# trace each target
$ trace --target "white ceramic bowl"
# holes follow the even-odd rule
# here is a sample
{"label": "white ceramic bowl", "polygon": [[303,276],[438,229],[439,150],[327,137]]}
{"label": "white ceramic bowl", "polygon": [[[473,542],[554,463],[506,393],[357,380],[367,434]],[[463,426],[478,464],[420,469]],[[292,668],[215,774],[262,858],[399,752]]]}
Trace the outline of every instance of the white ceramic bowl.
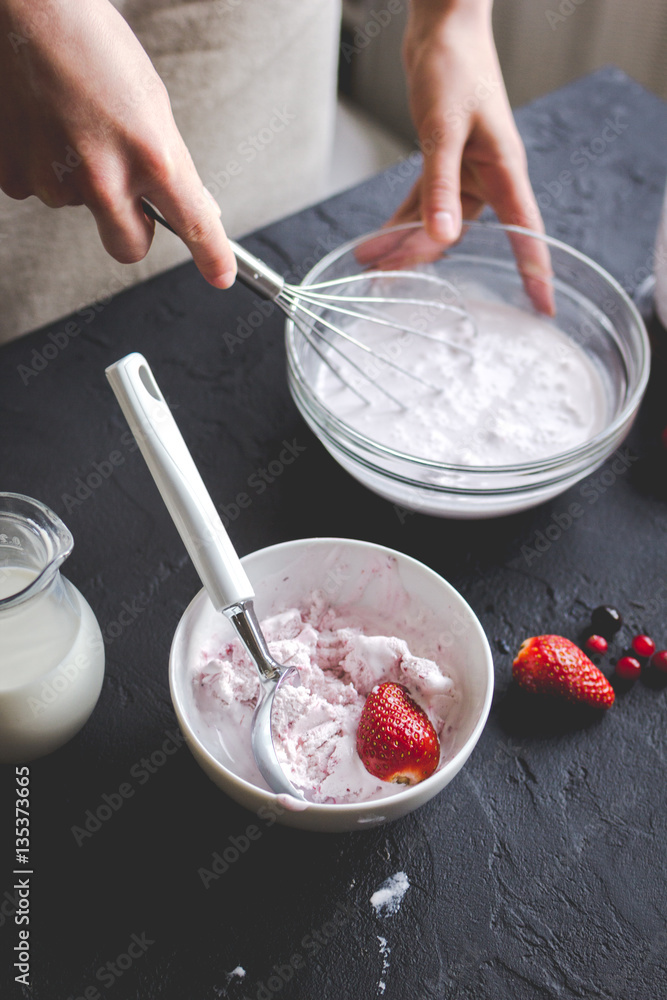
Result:
{"label": "white ceramic bowl", "polygon": [[502,302],[529,312],[533,310],[513,253],[518,239],[524,244],[547,247],[552,263],[557,326],[582,349],[598,373],[607,399],[607,423],[599,432],[579,446],[543,459],[508,465],[463,465],[422,458],[371,439],[331,411],[317,392],[317,375],[322,358],[289,318],[285,325],[290,390],[305,420],[339,464],[364,485],[395,504],[427,514],[460,518],[482,518],[513,513],[553,498],[592,472],[617,449],[632,425],[647,384],[650,364],[649,342],[641,316],[620,285],[594,261],[557,240],[516,227],[466,222],[461,240],[443,253],[425,238],[419,224],[410,224],[360,237],[331,252],[310,271],[303,281],[304,286],[345,278],[382,265],[388,239],[392,241],[392,253],[421,240],[429,250],[419,248],[418,263],[408,259],[409,269],[447,280],[459,291],[463,305],[468,294],[481,301]]}
{"label": "white ceramic bowl", "polygon": [[[315,591],[323,591],[334,606],[353,602],[355,606],[378,609],[380,593],[398,584],[407,592],[409,616],[424,624],[425,648],[410,648],[415,655],[429,655],[431,644],[441,646],[447,667],[462,688],[462,711],[451,752],[431,778],[380,800],[351,804],[310,804],[300,812],[287,808],[285,800],[268,790],[259,777],[254,784],[235,771],[235,762],[208,741],[206,726],[202,726],[195,706],[191,676],[204,638],[212,633],[233,636],[232,628],[223,616],[216,614],[202,589],[185,611],[175,633],[170,656],[170,690],[176,714],[191,751],[208,776],[227,794],[263,819],[314,831],[335,832],[361,829],[397,819],[429,800],[448,784],[464,764],[479,739],[490,709],[493,690],[493,662],[488,642],[476,615],[453,587],[427,566],[397,551],[367,542],[333,538],[316,538],[286,542],[254,552],[241,560],[256,592],[256,606],[260,619],[301,602]],[[393,607],[386,607],[387,634],[399,634],[392,630]]]}

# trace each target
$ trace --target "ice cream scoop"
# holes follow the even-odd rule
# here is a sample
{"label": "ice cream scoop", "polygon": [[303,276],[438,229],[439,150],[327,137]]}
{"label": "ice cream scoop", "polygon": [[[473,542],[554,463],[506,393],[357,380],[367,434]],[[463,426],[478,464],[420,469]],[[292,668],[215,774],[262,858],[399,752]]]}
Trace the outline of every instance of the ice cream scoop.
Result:
{"label": "ice cream scoop", "polygon": [[260,694],[253,716],[251,732],[252,749],[259,770],[273,791],[301,799],[305,798],[286,777],[275,753],[271,724],[271,711],[277,690],[289,676],[298,677],[296,670],[280,664],[271,656],[254,611],[254,591],[148,364],[141,354],[131,353],[106,369],[106,375],[147,464],[216,611],[224,613],[235,629],[258,670],[260,682]]}

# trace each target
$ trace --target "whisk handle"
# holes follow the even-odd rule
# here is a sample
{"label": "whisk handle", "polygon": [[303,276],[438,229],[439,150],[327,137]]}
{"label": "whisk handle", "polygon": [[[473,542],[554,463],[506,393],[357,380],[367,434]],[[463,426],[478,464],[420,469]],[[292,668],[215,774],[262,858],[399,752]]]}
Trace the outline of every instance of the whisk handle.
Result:
{"label": "whisk handle", "polygon": [[[238,269],[238,277],[242,282],[265,298],[275,300],[284,288],[285,283],[283,278],[259,259],[233,240],[228,240],[236,258]],[[142,207],[145,214],[165,228],[177,235],[176,231],[157,211],[150,203],[142,199]]]}
{"label": "whisk handle", "polygon": [[231,239],[230,244],[237,260],[238,270],[238,278],[250,288],[269,300],[275,300],[283,290],[285,285],[284,279],[266,264]]}

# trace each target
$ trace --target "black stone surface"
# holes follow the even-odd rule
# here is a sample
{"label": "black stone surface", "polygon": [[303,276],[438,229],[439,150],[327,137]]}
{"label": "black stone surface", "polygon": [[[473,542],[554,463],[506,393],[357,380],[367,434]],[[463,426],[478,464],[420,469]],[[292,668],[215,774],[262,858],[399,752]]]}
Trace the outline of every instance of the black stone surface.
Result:
{"label": "black stone surface", "polygon": [[[626,471],[613,473],[610,464],[554,502],[520,515],[486,522],[450,522],[415,514],[405,517],[344,474],[306,428],[287,393],[281,315],[270,314],[250,336],[231,342],[258,306],[243,287],[216,293],[188,264],[74,318],[81,333],[68,338],[64,320],[0,350],[0,488],[34,495],[58,511],[74,533],[76,547],[64,570],[94,607],[107,638],[107,674],[101,699],[88,725],[68,746],[31,766],[33,861],[31,912],[32,988],[14,986],[12,769],[0,773],[0,931],[2,996],[54,1000],[98,996],[115,1000],[368,997],[499,1000],[660,998],[667,995],[667,914],[666,691],[650,676],[622,691],[610,713],[595,721],[521,698],[510,683],[512,655],[524,637],[546,631],[581,637],[593,608],[607,602],[620,608],[625,622],[606,667],[640,629],[667,647],[665,544],[667,537],[667,456],[659,438],[667,420],[665,344],[658,341],[650,391],[625,449]],[[434,566],[464,594],[480,617],[494,650],[497,688],[489,722],[470,761],[451,785],[431,803],[396,824],[356,834],[312,835],[261,822],[218,792],[183,746],[148,773],[144,764],[176,729],[167,685],[167,651],[180,614],[200,586],[104,378],[104,367],[133,349],[146,354],[241,553],[286,539],[322,534],[365,538],[398,548]],[[620,73],[606,70],[532,104],[517,114],[548,230],[602,263],[632,292],[649,270],[667,163],[667,107]],[[406,192],[417,168],[409,163],[248,238],[247,245],[286,275],[298,277],[332,245],[380,225]],[[397,914],[379,919],[369,902],[372,893],[396,871],[406,871],[411,885]],[[262,835],[205,889],[199,872],[254,822]],[[297,442],[304,452],[261,494],[249,484],[251,475],[278,456],[284,441]],[[80,844],[73,832],[126,782],[135,793]],[[115,450],[124,460],[80,503],[76,489]],[[585,513],[546,545],[536,543],[572,502],[581,502]],[[144,942],[129,968],[107,966],[126,953],[133,935]],[[120,614],[129,604],[135,615],[115,638]],[[252,503],[234,517],[237,494],[248,493]],[[391,950],[384,970],[380,937]],[[246,978],[228,976],[240,964]]]}

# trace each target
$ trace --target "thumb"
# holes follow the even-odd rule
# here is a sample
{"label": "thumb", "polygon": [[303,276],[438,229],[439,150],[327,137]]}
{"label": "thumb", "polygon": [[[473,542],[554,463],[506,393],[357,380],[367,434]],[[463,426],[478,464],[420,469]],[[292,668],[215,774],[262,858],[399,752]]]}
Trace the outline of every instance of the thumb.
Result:
{"label": "thumb", "polygon": [[459,133],[449,128],[435,144],[432,135],[422,139],[421,145],[424,152],[422,180],[422,200],[421,209],[423,222],[428,235],[438,242],[449,244],[456,240],[460,234],[462,221],[461,214],[460,186],[461,164],[465,138],[462,129]]}

